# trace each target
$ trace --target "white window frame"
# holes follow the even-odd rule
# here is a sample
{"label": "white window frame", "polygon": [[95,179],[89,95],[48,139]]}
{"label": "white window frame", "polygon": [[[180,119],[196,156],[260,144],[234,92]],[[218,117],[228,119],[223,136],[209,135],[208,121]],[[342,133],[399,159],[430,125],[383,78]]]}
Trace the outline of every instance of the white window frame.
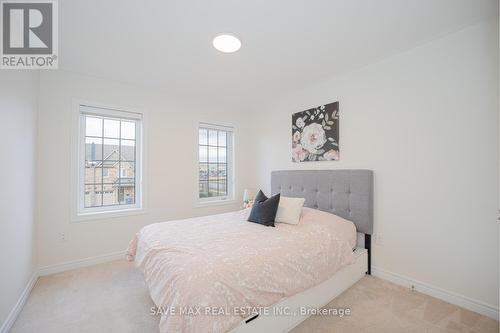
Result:
{"label": "white window frame", "polygon": [[[195,205],[199,207],[217,205],[233,204],[236,202],[235,197],[235,190],[236,186],[235,181],[235,151],[236,129],[235,127],[229,124],[206,122],[198,122],[196,129],[196,178]],[[213,197],[199,198],[199,185],[200,181],[199,174],[199,166],[200,162],[199,149],[199,130],[200,128],[217,130],[229,132],[231,133],[231,140],[226,140],[227,154],[226,158],[227,168],[227,188],[228,192],[226,196]]]}
{"label": "white window frame", "polygon": [[[75,129],[77,136],[72,136],[75,143],[73,153],[76,171],[73,176],[76,177],[74,189],[74,198],[76,202],[75,212],[73,215],[73,220],[78,221],[90,219],[132,215],[139,213],[143,213],[143,154],[144,150],[143,143],[143,139],[144,121],[142,113],[127,111],[121,108],[117,108],[84,102],[74,102],[76,122]],[[126,119],[132,120],[136,122],[136,145],[135,168],[135,203],[127,205],[108,206],[102,207],[85,207],[84,201],[85,199],[85,130],[85,114],[95,115],[101,117],[106,117]]]}

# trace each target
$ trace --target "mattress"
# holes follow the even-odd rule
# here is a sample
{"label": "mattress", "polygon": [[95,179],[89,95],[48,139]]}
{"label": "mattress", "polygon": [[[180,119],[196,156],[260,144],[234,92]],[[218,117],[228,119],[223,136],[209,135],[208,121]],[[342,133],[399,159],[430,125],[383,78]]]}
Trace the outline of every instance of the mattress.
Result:
{"label": "mattress", "polygon": [[278,224],[274,228],[247,222],[249,210],[245,210],[223,214],[153,224],[145,227],[132,240],[128,250],[128,259],[133,260],[142,271],[152,299],[157,306],[161,308],[160,332],[227,332],[257,311],[319,284],[334,275],[337,271],[354,262],[352,249],[356,241],[356,229],[351,222],[327,213],[304,208],[302,217],[298,225]]}

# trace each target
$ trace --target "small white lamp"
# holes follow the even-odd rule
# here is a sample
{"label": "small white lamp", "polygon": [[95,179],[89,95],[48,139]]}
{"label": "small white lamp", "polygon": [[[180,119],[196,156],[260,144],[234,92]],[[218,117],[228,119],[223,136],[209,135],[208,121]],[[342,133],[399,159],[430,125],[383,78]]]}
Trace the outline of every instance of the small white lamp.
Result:
{"label": "small white lamp", "polygon": [[243,195],[243,207],[246,208],[250,207],[252,202],[253,202],[255,194],[253,193],[255,192],[250,189],[245,189]]}

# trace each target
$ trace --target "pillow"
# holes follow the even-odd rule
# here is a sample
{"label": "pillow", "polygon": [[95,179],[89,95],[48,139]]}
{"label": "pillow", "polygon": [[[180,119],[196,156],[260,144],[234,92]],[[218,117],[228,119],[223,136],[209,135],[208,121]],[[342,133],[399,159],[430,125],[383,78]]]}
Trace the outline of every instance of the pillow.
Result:
{"label": "pillow", "polygon": [[281,197],[280,199],[275,221],[282,223],[286,223],[294,225],[298,224],[300,219],[303,205],[304,205],[305,199],[303,198]]}
{"label": "pillow", "polygon": [[274,227],[274,223],[280,199],[280,194],[276,194],[276,195],[269,198],[260,190],[255,198],[250,214],[248,221],[268,226]]}
{"label": "pillow", "polygon": [[357,233],[356,228],[354,223],[336,215],[326,212],[306,207],[303,207],[302,210],[301,223],[319,223],[332,224],[336,226],[336,233],[332,236],[336,239],[347,240],[353,250],[356,246],[357,240]]}

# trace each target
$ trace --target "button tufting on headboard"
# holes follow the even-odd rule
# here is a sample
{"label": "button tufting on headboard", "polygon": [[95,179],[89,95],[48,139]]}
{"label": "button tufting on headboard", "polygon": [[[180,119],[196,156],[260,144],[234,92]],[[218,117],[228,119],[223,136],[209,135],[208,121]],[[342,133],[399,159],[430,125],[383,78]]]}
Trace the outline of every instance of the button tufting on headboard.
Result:
{"label": "button tufting on headboard", "polygon": [[273,171],[271,177],[271,185],[272,195],[284,191],[283,195],[298,197],[304,197],[306,200],[305,206],[330,212],[352,221],[356,226],[359,233],[371,234],[373,230],[373,172],[368,170],[290,170],[288,171]]}

